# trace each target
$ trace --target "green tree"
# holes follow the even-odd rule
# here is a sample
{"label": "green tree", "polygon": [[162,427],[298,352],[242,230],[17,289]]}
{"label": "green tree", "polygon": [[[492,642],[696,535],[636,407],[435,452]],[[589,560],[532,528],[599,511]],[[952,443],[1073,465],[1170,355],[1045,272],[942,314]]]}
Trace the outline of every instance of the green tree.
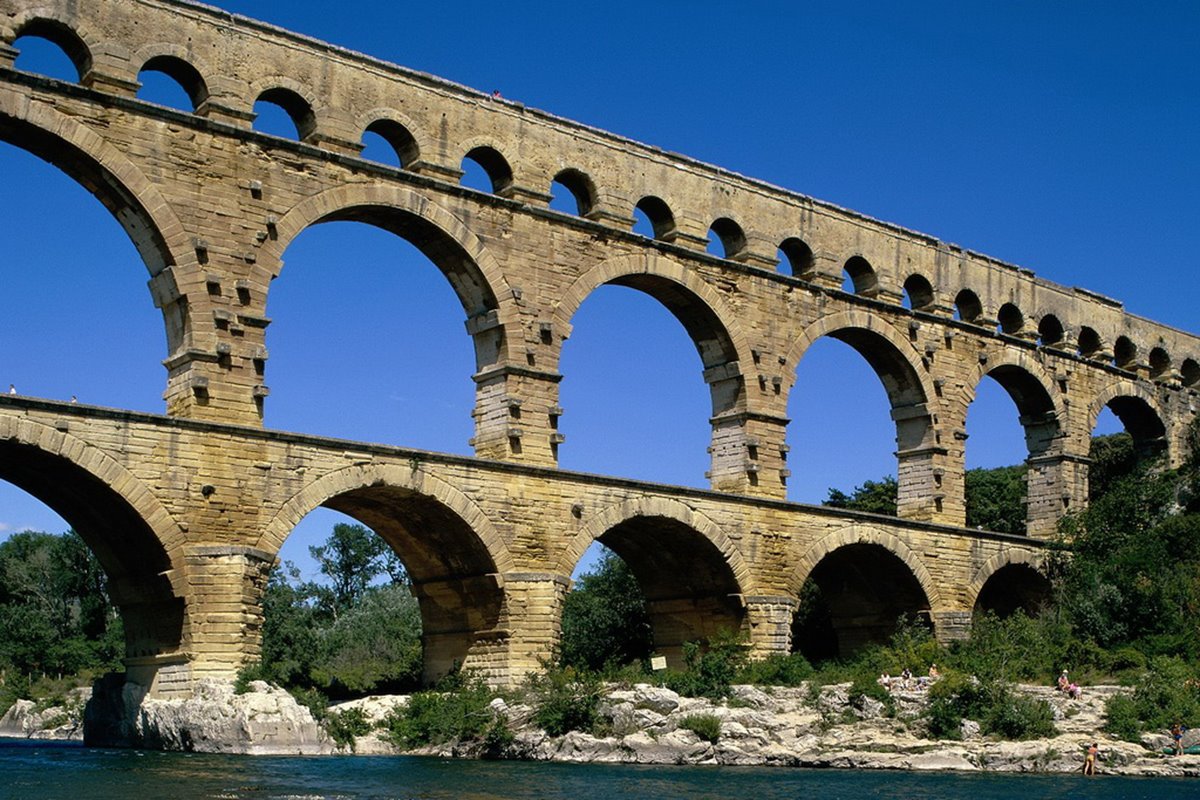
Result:
{"label": "green tree", "polygon": [[608,666],[619,666],[648,658],[652,647],[651,629],[644,599],[636,579],[623,560],[610,551],[606,551],[593,571],[581,576],[575,589],[567,595],[563,608],[561,658],[562,664],[580,669],[600,670]]}
{"label": "green tree", "polygon": [[382,575],[388,574],[395,578],[398,562],[387,543],[378,535],[362,525],[339,523],[334,526],[331,535],[322,545],[309,547],[310,554],[318,564],[320,571],[330,582],[318,591],[324,607],[334,617],[358,605],[370,585]]}
{"label": "green tree", "polygon": [[836,488],[830,488],[823,505],[831,507],[893,516],[897,515],[898,484],[896,478],[888,475],[877,481],[868,480],[856,487],[848,494]]}
{"label": "green tree", "polygon": [[966,527],[1013,534],[1025,534],[1025,466],[1018,465],[1006,467],[966,470],[965,478]]}

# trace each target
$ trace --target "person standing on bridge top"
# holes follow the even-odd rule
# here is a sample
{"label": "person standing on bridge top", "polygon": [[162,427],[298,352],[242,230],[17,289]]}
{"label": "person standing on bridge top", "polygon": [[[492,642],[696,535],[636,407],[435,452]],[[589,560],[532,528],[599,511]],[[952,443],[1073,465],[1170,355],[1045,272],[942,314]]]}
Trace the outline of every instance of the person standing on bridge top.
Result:
{"label": "person standing on bridge top", "polygon": [[9,389],[8,392],[9,395],[16,395],[17,393],[16,389],[14,384],[10,383]]}

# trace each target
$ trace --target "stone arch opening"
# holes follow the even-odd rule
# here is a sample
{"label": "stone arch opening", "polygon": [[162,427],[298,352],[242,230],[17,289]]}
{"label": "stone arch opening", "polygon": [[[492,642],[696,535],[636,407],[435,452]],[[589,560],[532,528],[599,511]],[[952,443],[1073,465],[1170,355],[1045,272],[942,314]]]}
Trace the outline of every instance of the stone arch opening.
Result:
{"label": "stone arch opening", "polygon": [[654,239],[664,241],[669,241],[673,238],[676,228],[675,217],[669,206],[660,198],[653,196],[646,196],[638,201],[634,210],[635,222],[634,231]]}
{"label": "stone arch opening", "polygon": [[904,306],[914,310],[928,310],[935,304],[935,294],[932,284],[923,275],[913,274],[904,282]]}
{"label": "stone arch opening", "polygon": [[[511,166],[501,153],[493,147],[482,145],[470,149],[464,157],[462,167],[464,174],[463,185],[500,195],[504,195],[513,186],[514,176]],[[471,174],[471,165],[483,173],[485,186],[478,185],[480,182],[478,177]]]}
{"label": "stone arch opening", "polygon": [[786,266],[791,275],[804,279],[810,278],[815,267],[814,253],[809,245],[798,237],[788,237],[779,246],[779,268]]}
{"label": "stone arch opening", "polygon": [[[309,398],[305,402],[287,404],[265,418],[275,426],[451,452],[466,452],[476,423],[470,414],[482,391],[471,376],[503,359],[506,348],[496,297],[477,259],[466,244],[429,217],[394,204],[352,202],[313,221],[286,242],[289,265],[282,280],[272,281],[267,307],[275,321],[266,340],[271,354],[271,382],[275,394]],[[375,353],[370,359],[349,356],[344,348],[354,345]],[[347,391],[356,395],[357,414],[344,414]],[[358,262],[358,269],[347,270],[342,266],[348,258]],[[254,367],[265,373],[265,355]]]}
{"label": "stone arch opening", "polygon": [[[1007,501],[1014,507],[1005,510],[996,507],[997,518],[982,522],[968,513],[967,525],[1013,533],[1046,533],[1066,508],[1061,477],[1058,473],[1062,434],[1055,402],[1046,385],[1023,363],[999,364],[981,373],[968,408],[967,433],[976,430],[970,419],[986,389],[981,384],[990,377],[1014,404],[1024,441],[1024,481],[1003,484],[1012,495]],[[990,442],[1001,452],[1020,451],[1008,442]],[[973,488],[971,476],[967,477],[966,492],[970,494]],[[985,491],[998,491],[997,487],[988,488],[984,483],[980,488]],[[976,449],[987,444],[986,440],[976,444]],[[968,511],[973,505],[972,500],[968,499]],[[993,428],[998,420],[990,419]]]}
{"label": "stone arch opening", "polygon": [[[645,460],[639,478],[697,486],[709,462],[705,452],[717,424],[714,419],[740,410],[745,400],[745,385],[737,368],[739,350],[717,307],[674,274],[640,270],[631,274],[615,274],[595,288],[580,287],[579,306],[559,308],[558,319],[570,313],[570,325],[555,323],[556,328],[570,333],[560,355],[562,428],[567,444],[556,449],[561,466],[589,471],[611,471],[628,462],[629,448],[650,450],[674,456]],[[596,417],[605,421],[590,434],[574,426]],[[688,356],[688,344],[700,358],[698,363]],[[660,400],[667,395],[674,398],[669,407]],[[638,352],[636,363],[630,363],[629,353]]]}
{"label": "stone arch opening", "polygon": [[124,495],[95,473],[63,454],[73,452],[80,443],[49,450],[16,437],[0,438],[0,478],[39,500],[65,520],[93,552],[107,576],[109,596],[119,610],[125,633],[126,679],[152,690],[161,670],[187,672],[188,623],[184,598],[180,596],[173,582],[181,580],[174,563],[182,539],[163,510],[152,501],[132,499],[149,495],[130,475],[109,462],[102,465],[106,474],[119,473]]}
{"label": "stone arch opening", "polygon": [[[208,90],[204,78],[194,66],[181,58],[170,55],[157,55],[146,61],[139,73],[139,79],[142,83],[138,93],[138,98],[194,113],[208,98]],[[150,83],[155,81],[156,76],[160,76],[167,85],[151,86]],[[172,101],[172,95],[177,95],[180,91],[187,101]]]}
{"label": "stone arch opening", "polygon": [[1180,372],[1183,385],[1187,387],[1192,387],[1200,384],[1200,363],[1196,359],[1188,358],[1182,362]]}
{"label": "stone arch opening", "polygon": [[856,542],[844,545],[823,556],[808,575],[800,594],[801,603],[793,623],[792,633],[793,649],[812,661],[851,657],[872,645],[887,643],[895,633],[900,622],[905,620],[932,627],[929,599],[918,578],[902,559],[883,545],[867,542]]}
{"label": "stone arch opening", "polygon": [[461,667],[490,676],[501,674],[504,667],[493,658],[506,621],[502,572],[511,567],[499,538],[469,501],[439,482],[421,479],[419,473],[398,469],[392,474],[372,474],[352,468],[320,478],[292,500],[270,524],[261,544],[269,552],[277,552],[300,520],[318,506],[345,515],[379,536],[402,563],[420,611],[422,654],[422,683],[430,684]]}
{"label": "stone arch opening", "polygon": [[869,262],[862,256],[853,256],[844,264],[845,283],[844,290],[858,295],[873,297],[877,295],[880,287],[876,272]]}
{"label": "stone arch opening", "polygon": [[[806,362],[806,352],[818,341],[827,338],[846,344],[865,361],[884,389],[887,404],[880,411],[891,410],[886,429],[895,431],[891,451],[905,469],[893,467],[898,478],[897,514],[906,517],[926,516],[938,511],[934,479],[928,448],[932,435],[932,419],[926,404],[930,393],[916,365],[918,358],[906,341],[887,325],[864,324],[847,316],[829,317],[805,331],[789,353],[788,361],[796,363],[795,383],[789,394],[789,414],[793,419],[818,417],[827,420],[830,414],[846,416],[850,425],[862,426],[870,423],[856,419],[868,410],[865,397],[848,404],[843,390],[838,408],[821,412],[814,408],[799,409],[799,403],[812,405],[823,401],[811,384],[801,378]],[[845,381],[846,370],[827,368],[819,371],[823,384]],[[861,475],[857,482],[867,479],[874,480],[880,475]],[[797,451],[797,462],[805,463],[805,454]],[[803,436],[793,424],[792,437]],[[838,427],[823,424],[828,431]],[[799,485],[803,479],[793,479]]]}
{"label": "stone arch opening", "polygon": [[1153,379],[1162,379],[1170,375],[1172,368],[1172,361],[1170,356],[1166,349],[1162,347],[1155,347],[1150,350],[1148,361],[1150,370],[1150,377]]}
{"label": "stone arch opening", "polygon": [[955,299],[955,317],[964,322],[974,323],[979,321],[983,313],[983,306],[978,296],[972,291],[967,288],[958,293]]}
{"label": "stone arch opening", "polygon": [[[256,130],[281,137],[304,141],[316,130],[316,116],[311,104],[297,92],[287,88],[277,86],[267,89],[259,94],[254,104],[254,126]],[[280,117],[280,111],[290,124],[290,128]]]}
{"label": "stone arch opening", "polygon": [[1055,346],[1063,343],[1065,335],[1064,327],[1059,319],[1054,314],[1046,314],[1039,321],[1038,325],[1039,343],[1043,346]]}
{"label": "stone arch opening", "polygon": [[1091,411],[1091,430],[1096,431],[1103,408],[1107,408],[1117,418],[1127,434],[1131,437],[1137,459],[1153,459],[1166,453],[1167,447],[1167,434],[1166,427],[1160,414],[1152,400],[1135,386],[1120,384],[1109,389],[1099,396]]}
{"label": "stone arch opening", "polygon": [[1011,303],[1006,303],[1000,307],[997,318],[999,332],[1010,335],[1018,335],[1023,331],[1025,324],[1025,319],[1024,315],[1016,305]]}
{"label": "stone arch opening", "polygon": [[747,245],[746,235],[740,225],[730,218],[722,217],[713,222],[709,230],[709,244],[707,249],[709,253],[725,259],[736,259],[743,253]]}
{"label": "stone arch opening", "polygon": [[1103,343],[1101,338],[1097,331],[1090,327],[1085,326],[1080,328],[1077,351],[1080,356],[1084,358],[1094,358],[1103,350]]}
{"label": "stone arch opening", "polygon": [[[92,55],[86,43],[71,27],[57,20],[46,18],[35,18],[28,21],[18,29],[13,45],[18,51],[23,50],[23,40],[31,52],[23,57],[19,51],[15,68],[45,74],[49,77],[59,77],[74,82],[81,82],[92,69]],[[57,49],[71,63],[74,75],[69,75],[54,67],[55,56],[29,39],[42,40]],[[29,64],[35,59],[38,64]]]}
{"label": "stone arch opening", "polygon": [[1130,338],[1126,336],[1119,336],[1114,344],[1113,355],[1113,363],[1117,368],[1128,370],[1135,367],[1138,356],[1138,348]]}
{"label": "stone arch opening", "polygon": [[597,192],[594,184],[587,174],[575,168],[561,170],[554,178],[551,187],[552,200],[550,208],[583,217],[588,216],[595,207]]}
{"label": "stone arch opening", "polygon": [[989,575],[979,591],[974,606],[974,614],[990,613],[1002,618],[1011,616],[1019,611],[1029,616],[1035,616],[1048,607],[1052,599],[1052,587],[1049,579],[1032,565],[1025,563],[1010,563],[998,568]]}
{"label": "stone arch opening", "polygon": [[640,512],[613,525],[595,538],[622,559],[636,578],[645,600],[653,636],[654,652],[667,657],[670,666],[683,666],[683,645],[688,642],[705,643],[723,633],[739,633],[745,622],[743,591],[726,555],[704,534],[680,519]]}
{"label": "stone arch opening", "polygon": [[[162,413],[163,359],[185,347],[192,333],[187,300],[158,293],[153,279],[147,292],[146,271],[152,279],[176,264],[182,229],[166,204],[142,174],[98,138],[41,104],[16,109],[0,98],[0,140],[14,147],[0,146],[0,170],[5,174],[6,240],[6,291],[23,298],[18,307],[10,308],[3,328],[9,377],[21,393],[65,400],[76,394],[83,403],[111,405]],[[79,341],[92,341],[92,358],[79,363]],[[38,337],[35,333],[49,324],[60,328],[58,337]],[[45,236],[47,222],[70,216],[71,225],[52,225],[55,235]],[[46,363],[77,364],[73,369],[46,369]],[[112,307],[127,308],[115,326]],[[118,269],[141,261],[146,269]],[[131,308],[129,297],[145,299]]]}
{"label": "stone arch opening", "polygon": [[[379,119],[372,122],[365,128],[363,138],[364,148],[363,157],[386,163],[394,162],[400,169],[410,169],[420,158],[418,142],[409,129],[397,121],[389,119]],[[384,146],[375,148],[370,140],[377,136]]]}

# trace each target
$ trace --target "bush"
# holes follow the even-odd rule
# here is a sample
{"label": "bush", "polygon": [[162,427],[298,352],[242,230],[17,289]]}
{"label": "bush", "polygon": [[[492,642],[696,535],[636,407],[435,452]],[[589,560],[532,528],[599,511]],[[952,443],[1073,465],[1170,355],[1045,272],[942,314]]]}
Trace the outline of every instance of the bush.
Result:
{"label": "bush", "polygon": [[1008,684],[996,680],[980,681],[952,671],[931,686],[925,717],[930,735],[936,738],[957,739],[961,737],[961,719],[977,720],[984,734],[993,734],[1005,739],[1018,740],[1049,736],[1054,732],[1052,711],[1047,703],[1037,699],[1015,694]]}
{"label": "bush", "polygon": [[536,723],[552,736],[559,736],[573,730],[592,731],[597,721],[597,708],[602,690],[599,678],[594,673],[567,668],[550,668],[543,674],[531,676],[528,682]]}
{"label": "bush", "polygon": [[1108,700],[1105,707],[1106,719],[1105,730],[1122,740],[1136,743],[1140,741],[1141,726],[1135,701],[1129,695],[1117,694]]}
{"label": "bush", "polygon": [[339,711],[332,711],[326,716],[324,724],[325,730],[338,745],[344,747],[348,745],[353,752],[356,744],[356,737],[370,733],[373,727],[362,708],[354,707]]}
{"label": "bush", "polygon": [[680,728],[691,731],[697,735],[701,740],[714,744],[718,741],[721,731],[721,719],[713,714],[692,714],[683,718],[679,724]]}
{"label": "bush", "polygon": [[747,664],[746,644],[734,635],[726,633],[714,637],[707,650],[703,650],[698,642],[688,642],[683,645],[685,667],[684,671],[669,671],[665,677],[667,687],[684,696],[693,697],[705,697],[716,700],[728,696],[733,680]]}
{"label": "bush", "polygon": [[411,695],[408,705],[394,709],[384,721],[385,738],[397,745],[407,749],[433,744],[442,744],[452,742],[478,742],[486,744],[503,737],[503,732],[497,730],[497,724],[506,727],[506,722],[498,717],[490,706],[494,693],[482,680],[466,678],[443,684],[439,690],[421,692]]}
{"label": "bush", "polygon": [[1116,696],[1110,699],[1106,707],[1108,717],[1107,730],[1128,741],[1138,741],[1141,732],[1151,730],[1165,730],[1176,722],[1195,724],[1200,718],[1200,689],[1195,668],[1178,658],[1168,657],[1156,657],[1150,661],[1150,667],[1137,682],[1132,697]]}
{"label": "bush", "polygon": [[735,678],[738,683],[769,686],[799,686],[814,674],[813,668],[801,653],[793,653],[789,655],[775,654],[760,660],[752,661],[741,670]]}

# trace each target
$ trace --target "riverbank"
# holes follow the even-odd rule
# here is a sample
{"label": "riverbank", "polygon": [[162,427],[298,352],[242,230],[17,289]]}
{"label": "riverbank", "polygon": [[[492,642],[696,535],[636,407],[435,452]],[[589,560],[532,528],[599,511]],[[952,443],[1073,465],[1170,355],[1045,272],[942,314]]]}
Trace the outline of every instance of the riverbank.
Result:
{"label": "riverbank", "polygon": [[[776,766],[866,769],[1065,773],[1079,771],[1087,744],[1099,742],[1101,773],[1140,776],[1200,777],[1200,756],[1163,756],[1167,735],[1146,735],[1141,744],[1117,741],[1102,733],[1105,701],[1123,688],[1090,686],[1077,701],[1045,687],[1021,686],[1019,692],[1048,701],[1054,712],[1055,736],[1020,743],[983,738],[976,723],[963,721],[961,741],[926,739],[921,713],[927,700],[923,690],[893,691],[893,710],[867,697],[852,703],[845,683],[818,689],[736,686],[724,702],[682,697],[667,689],[643,684],[607,690],[599,705],[604,736],[575,731],[554,738],[536,726],[532,706],[496,698],[491,711],[506,720],[513,736],[501,749],[500,757],[525,760],[619,764]],[[202,686],[190,701],[143,703],[137,716],[145,742],[167,749],[255,754],[355,752],[359,754],[410,754],[473,758],[482,756],[481,744],[446,744],[405,751],[388,742],[379,730],[355,738],[353,744],[338,749],[317,727],[308,710],[280,690],[256,682],[246,694],[236,694],[229,686]],[[27,702],[11,708],[0,721],[0,736],[39,736],[49,730],[57,738],[74,738],[83,728],[63,720],[70,708],[35,708]],[[394,708],[408,702],[407,696],[369,697],[331,707],[335,714],[358,708],[371,725],[382,725]],[[700,728],[710,742],[690,728]],[[54,728],[36,727],[56,721]]]}

